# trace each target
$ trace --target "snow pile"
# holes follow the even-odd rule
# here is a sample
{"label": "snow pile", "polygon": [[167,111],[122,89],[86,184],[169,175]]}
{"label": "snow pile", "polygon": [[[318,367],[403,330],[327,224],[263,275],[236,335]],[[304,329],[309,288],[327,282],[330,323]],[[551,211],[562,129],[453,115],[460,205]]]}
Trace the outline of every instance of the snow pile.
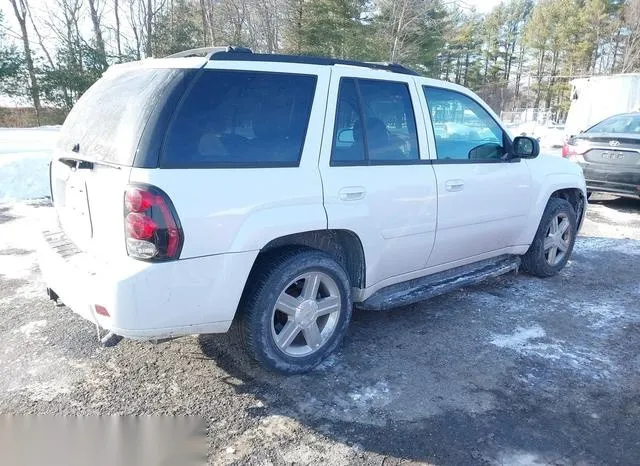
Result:
{"label": "snow pile", "polygon": [[0,128],[0,203],[46,197],[50,195],[48,166],[52,150],[58,137],[59,127],[41,127],[37,128],[13,129]]}

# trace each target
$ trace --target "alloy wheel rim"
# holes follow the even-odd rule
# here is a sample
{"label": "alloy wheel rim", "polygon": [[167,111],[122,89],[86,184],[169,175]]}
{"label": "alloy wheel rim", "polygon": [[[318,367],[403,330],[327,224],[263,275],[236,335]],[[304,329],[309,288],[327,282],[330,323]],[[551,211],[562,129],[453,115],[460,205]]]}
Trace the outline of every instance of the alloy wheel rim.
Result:
{"label": "alloy wheel rim", "polygon": [[572,231],[569,219],[566,214],[562,213],[553,217],[548,226],[544,242],[544,256],[548,265],[552,266],[556,266],[562,262],[568,253],[572,238]]}
{"label": "alloy wheel rim", "polygon": [[336,282],[327,274],[320,272],[308,272],[297,277],[288,284],[280,294],[273,309],[271,319],[271,331],[274,342],[280,351],[291,357],[302,357],[311,355],[324,347],[336,330],[341,311],[341,298],[339,289]]}

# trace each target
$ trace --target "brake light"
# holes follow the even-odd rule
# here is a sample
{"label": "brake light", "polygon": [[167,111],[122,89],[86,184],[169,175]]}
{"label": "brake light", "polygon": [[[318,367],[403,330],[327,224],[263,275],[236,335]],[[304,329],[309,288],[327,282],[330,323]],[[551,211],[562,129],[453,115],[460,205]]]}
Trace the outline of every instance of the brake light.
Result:
{"label": "brake light", "polygon": [[566,142],[563,147],[562,150],[562,156],[565,158],[569,158],[572,156],[577,155],[577,153],[574,146]]}
{"label": "brake light", "polygon": [[124,216],[126,245],[129,256],[144,260],[158,261],[178,259],[180,254],[184,238],[183,232],[176,212],[170,199],[163,191],[156,187],[148,185],[132,185],[126,190],[124,200]]}
{"label": "brake light", "polygon": [[562,157],[571,160],[575,162],[584,162],[583,155],[586,149],[583,144],[582,146],[579,140],[577,141],[571,137],[563,146],[562,151]]}

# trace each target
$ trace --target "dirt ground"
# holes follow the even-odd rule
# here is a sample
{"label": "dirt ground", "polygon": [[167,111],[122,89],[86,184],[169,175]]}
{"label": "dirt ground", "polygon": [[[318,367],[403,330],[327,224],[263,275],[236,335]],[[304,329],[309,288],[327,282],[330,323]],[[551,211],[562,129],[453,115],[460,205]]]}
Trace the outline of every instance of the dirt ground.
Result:
{"label": "dirt ground", "polygon": [[189,414],[203,416],[209,424],[211,464],[347,464],[352,465],[439,464],[543,465],[640,464],[640,201],[601,196],[594,199],[570,264],[559,276],[547,280],[510,275],[416,305],[384,313],[356,312],[346,341],[338,353],[309,375],[285,377],[266,372],[245,358],[224,336],[187,337],[158,345],[125,340],[113,349],[99,346],[94,327],[65,308],[56,308],[47,299],[35,263],[32,235],[37,234],[38,217],[51,215],[51,208],[39,203],[0,206],[0,413],[101,414]]}

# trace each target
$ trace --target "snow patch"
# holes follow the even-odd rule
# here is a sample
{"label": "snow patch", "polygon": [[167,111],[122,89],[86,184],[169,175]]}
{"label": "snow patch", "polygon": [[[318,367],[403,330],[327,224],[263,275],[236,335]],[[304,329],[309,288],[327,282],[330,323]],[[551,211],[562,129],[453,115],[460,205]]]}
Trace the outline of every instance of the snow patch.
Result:
{"label": "snow patch", "polygon": [[51,153],[57,140],[59,131],[59,127],[43,127],[41,128],[15,129],[0,129],[0,203],[46,197],[50,194],[48,169]]}
{"label": "snow patch", "polygon": [[501,348],[507,348],[518,351],[521,351],[530,346],[530,340],[538,339],[545,337],[546,333],[541,327],[536,325],[532,327],[526,328],[518,327],[514,333],[510,335],[495,335],[491,342],[492,344]]}
{"label": "snow patch", "polygon": [[493,464],[497,466],[509,465],[510,466],[545,466],[552,463],[546,461],[537,454],[519,451],[513,451],[515,452],[501,453]]}
{"label": "snow patch", "polygon": [[46,327],[47,321],[45,320],[38,320],[40,321],[35,321],[27,323],[28,324],[23,325],[14,331],[14,333],[22,333],[25,337],[30,337],[34,334],[39,332],[45,325]]}
{"label": "snow patch", "polygon": [[[536,325],[528,328],[519,327],[510,335],[495,334],[490,343],[496,346],[512,350],[525,357],[536,357],[552,361],[564,368],[569,368],[586,374],[595,379],[608,378],[611,374],[612,364],[610,360],[595,353],[592,349],[573,346],[567,347],[566,342],[555,339],[546,338],[546,332],[540,326]],[[544,342],[536,341],[544,338],[550,342]]]}
{"label": "snow patch", "polygon": [[338,358],[336,354],[332,354],[329,356],[314,369],[317,371],[323,371],[328,370],[334,367],[338,364]]}
{"label": "snow patch", "polygon": [[628,255],[640,255],[640,241],[634,240],[626,240],[606,238],[596,237],[580,237],[576,242],[574,249],[574,252],[586,254],[594,252],[609,252],[613,251]]}
{"label": "snow patch", "polygon": [[387,405],[391,400],[389,394],[390,391],[386,382],[378,382],[373,386],[363,387],[358,390],[349,393],[348,396],[355,404],[369,404],[377,407]]}
{"label": "snow patch", "polygon": [[0,203],[5,202],[38,198],[42,198],[50,195],[48,168],[51,153],[45,152],[30,153],[17,155],[0,155]]}

